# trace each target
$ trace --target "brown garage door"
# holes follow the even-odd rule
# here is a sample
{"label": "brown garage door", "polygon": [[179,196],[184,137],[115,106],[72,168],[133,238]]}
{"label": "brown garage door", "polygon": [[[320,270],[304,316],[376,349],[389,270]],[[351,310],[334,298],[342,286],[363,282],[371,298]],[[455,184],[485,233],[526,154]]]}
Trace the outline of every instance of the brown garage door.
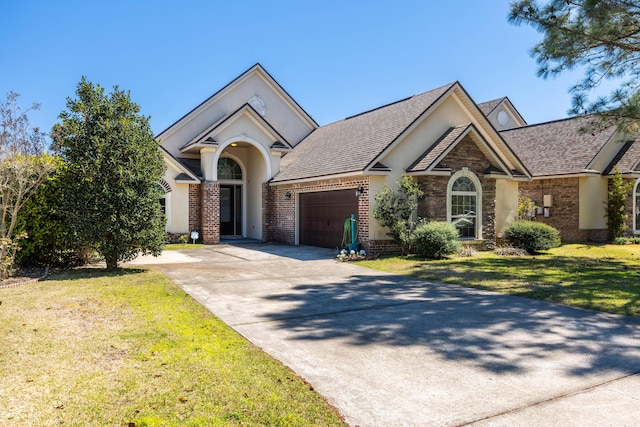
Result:
{"label": "brown garage door", "polygon": [[314,246],[330,248],[339,248],[343,238],[344,222],[352,214],[357,214],[357,200],[354,189],[345,190],[309,193],[301,193],[299,197],[300,209],[300,244]]}

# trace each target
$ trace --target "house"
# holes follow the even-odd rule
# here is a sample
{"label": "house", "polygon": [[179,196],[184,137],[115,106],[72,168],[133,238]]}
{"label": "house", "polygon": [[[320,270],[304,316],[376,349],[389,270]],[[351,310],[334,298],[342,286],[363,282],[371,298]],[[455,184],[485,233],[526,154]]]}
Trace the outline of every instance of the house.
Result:
{"label": "house", "polygon": [[[528,125],[507,97],[477,105],[458,81],[321,127],[260,64],[256,64],[158,135],[167,168],[162,183],[168,232],[173,238],[196,230],[204,243],[217,243],[224,239],[242,238],[335,248],[341,245],[345,220],[353,213],[358,221],[358,239],[367,251],[380,253],[395,250],[395,246],[373,217],[375,194],[386,185],[392,187],[404,172],[413,177],[425,194],[419,201],[418,216],[460,224],[461,238],[471,242],[494,240],[517,215],[518,193],[532,194],[535,201],[554,199],[545,219],[572,228],[563,235],[579,238],[600,238],[607,225],[591,209],[606,196],[606,182],[614,163],[624,167],[627,178],[637,178],[638,144],[630,144],[622,154],[621,135],[595,136],[590,146],[595,158],[583,166],[591,172],[575,170],[588,154],[581,148],[562,163],[552,153],[563,140],[558,130],[540,131],[555,124]],[[564,204],[568,194],[557,194],[552,185],[574,180],[560,190],[577,192],[576,211]],[[576,129],[579,123],[568,120],[563,132]],[[544,158],[552,159],[558,166],[552,170]],[[590,191],[601,192],[593,200],[587,197]],[[578,219],[565,220],[565,213]],[[629,208],[637,213],[637,203]]]}
{"label": "house", "polygon": [[519,127],[500,132],[504,139],[526,165],[531,174],[531,181],[519,183],[519,193],[530,198],[541,210],[536,219],[559,229],[563,241],[605,241],[609,238],[605,213],[609,184],[616,165],[625,179],[634,183],[633,190],[628,196],[626,210],[628,214],[627,229],[629,234],[640,234],[640,142],[633,136],[622,133],[613,127],[586,131],[592,125],[592,117],[574,117],[550,122]]}

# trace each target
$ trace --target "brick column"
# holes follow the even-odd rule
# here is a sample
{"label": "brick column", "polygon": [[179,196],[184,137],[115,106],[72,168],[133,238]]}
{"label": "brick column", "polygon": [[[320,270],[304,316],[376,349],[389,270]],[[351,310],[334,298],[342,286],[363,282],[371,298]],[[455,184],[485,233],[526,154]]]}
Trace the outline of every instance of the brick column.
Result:
{"label": "brick column", "polygon": [[200,184],[189,184],[189,228],[188,232],[196,231],[202,236],[202,226],[201,221],[202,217],[201,212],[201,193]]}
{"label": "brick column", "polygon": [[202,209],[201,207],[202,221],[202,235],[203,243],[208,244],[216,244],[220,242],[220,187],[219,182],[206,181],[201,184],[202,191],[201,196]]}

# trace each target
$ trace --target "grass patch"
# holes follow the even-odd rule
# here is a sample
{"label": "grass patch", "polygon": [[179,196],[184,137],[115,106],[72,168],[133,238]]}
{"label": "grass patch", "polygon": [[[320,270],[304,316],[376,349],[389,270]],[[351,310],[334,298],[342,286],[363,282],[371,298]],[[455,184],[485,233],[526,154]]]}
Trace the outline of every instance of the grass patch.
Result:
{"label": "grass patch", "polygon": [[424,260],[407,257],[384,257],[376,260],[360,261],[359,265],[394,273],[408,275],[430,280],[477,288],[613,313],[640,317],[640,246],[570,244],[552,249],[543,254],[532,256],[506,257],[489,252],[480,252],[477,257],[469,258],[454,257],[443,260]]}
{"label": "grass patch", "polygon": [[344,425],[335,410],[293,372],[252,345],[197,303],[157,271],[126,269],[112,274],[90,268],[56,275],[47,281],[0,290],[0,414],[0,425],[79,426],[91,425],[182,426],[241,425]]}
{"label": "grass patch", "polygon": [[203,244],[195,243],[197,244],[189,243],[169,243],[171,244],[166,244],[163,249],[164,250],[183,250],[201,248],[205,247],[205,245]]}

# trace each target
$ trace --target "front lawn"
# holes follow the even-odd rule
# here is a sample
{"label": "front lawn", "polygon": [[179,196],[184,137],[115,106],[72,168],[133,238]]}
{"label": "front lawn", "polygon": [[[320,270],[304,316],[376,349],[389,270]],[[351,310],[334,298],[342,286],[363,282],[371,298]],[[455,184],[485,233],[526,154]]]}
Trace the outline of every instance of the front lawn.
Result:
{"label": "front lawn", "polygon": [[640,245],[599,245],[567,244],[541,255],[518,257],[499,256],[491,252],[479,252],[477,257],[454,257],[443,260],[425,260],[401,257],[386,257],[375,260],[361,261],[359,265],[394,273],[414,276],[430,280],[466,286],[608,312],[640,317]]}
{"label": "front lawn", "polygon": [[75,426],[128,426],[295,425],[344,425],[334,409],[294,373],[256,348],[197,303],[158,272],[128,269],[113,274],[91,268],[57,275],[46,281],[0,290],[0,425]]}

